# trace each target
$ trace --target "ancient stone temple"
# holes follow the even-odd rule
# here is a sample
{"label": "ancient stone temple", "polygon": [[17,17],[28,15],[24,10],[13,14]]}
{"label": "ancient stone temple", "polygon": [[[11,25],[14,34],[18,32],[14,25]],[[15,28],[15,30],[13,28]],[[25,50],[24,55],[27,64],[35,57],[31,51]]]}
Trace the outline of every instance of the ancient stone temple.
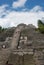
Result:
{"label": "ancient stone temple", "polygon": [[[8,34],[8,36],[5,34],[6,35],[5,41],[0,41],[0,65],[44,65],[44,34],[41,34],[41,33],[35,30],[36,28],[35,26],[32,25],[24,25],[24,24],[21,25],[22,24],[19,25],[15,28],[12,29],[12,31],[10,30],[9,31],[11,31],[11,32],[7,33]],[[13,32],[14,31],[14,32]],[[1,37],[0,38],[1,38]]]}

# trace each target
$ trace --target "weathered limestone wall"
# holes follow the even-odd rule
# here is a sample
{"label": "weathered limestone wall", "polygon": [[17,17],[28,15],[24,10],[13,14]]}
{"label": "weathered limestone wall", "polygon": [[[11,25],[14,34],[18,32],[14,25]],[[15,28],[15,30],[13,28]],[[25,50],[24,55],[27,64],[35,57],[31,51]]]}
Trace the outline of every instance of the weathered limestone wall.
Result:
{"label": "weathered limestone wall", "polygon": [[0,51],[0,65],[5,65],[9,57],[10,53],[11,52],[7,49],[4,50],[4,49]]}
{"label": "weathered limestone wall", "polygon": [[27,49],[29,50],[26,49],[24,50],[13,50],[12,52],[13,54],[17,54],[22,56],[23,55],[28,54],[31,55],[29,54],[33,55],[34,54],[33,49]]}
{"label": "weathered limestone wall", "polygon": [[38,65],[44,65],[44,55],[43,51],[38,51],[36,50],[34,54],[35,64]]}
{"label": "weathered limestone wall", "polygon": [[[42,63],[42,60],[44,61],[44,54],[42,55],[40,50],[40,53],[38,53],[38,51],[37,52],[34,51],[34,49],[39,49],[39,48],[41,49],[44,48],[44,41],[43,42],[39,40],[44,40],[44,36],[41,34],[40,33],[35,33],[35,31],[33,31],[33,29],[31,27],[28,33],[26,33],[29,36],[29,39],[28,40],[29,40],[29,43],[28,44],[32,43],[32,47],[30,47],[28,45],[25,47],[25,45],[28,43],[26,42],[26,44],[22,44],[21,43],[19,44],[18,42],[19,42],[20,34],[22,29],[23,29],[23,26],[20,26],[16,28],[15,32],[14,32],[13,38],[12,38],[12,42],[10,44],[11,44],[10,48],[8,49],[8,48],[3,49],[0,51],[0,65],[5,65],[8,60],[8,64],[13,64],[13,65],[29,65],[30,64],[30,65],[35,65],[36,64],[36,65],[40,65],[40,62]],[[34,56],[35,53],[36,58],[34,59],[33,55]],[[23,46],[24,48],[22,48],[20,47],[20,44],[21,44],[21,46]],[[37,60],[40,59],[40,61]],[[41,59],[41,57],[43,58]],[[40,57],[40,58],[37,58]],[[37,55],[39,55],[37,56]],[[37,61],[35,62],[35,61]],[[32,31],[33,31],[33,32]],[[25,34],[25,33],[24,34]],[[30,41],[31,41],[31,42]],[[42,46],[41,46],[42,45]],[[20,47],[20,48],[19,47]],[[29,48],[28,47],[29,47]],[[40,55],[39,54],[40,54]],[[44,65],[44,64],[43,65]]]}
{"label": "weathered limestone wall", "polygon": [[9,63],[8,61],[9,64],[18,65],[30,65],[28,64],[32,65],[36,65],[34,63],[33,55],[29,54],[31,55],[27,54],[22,55],[24,56],[20,55],[11,53],[10,57],[9,58]]}

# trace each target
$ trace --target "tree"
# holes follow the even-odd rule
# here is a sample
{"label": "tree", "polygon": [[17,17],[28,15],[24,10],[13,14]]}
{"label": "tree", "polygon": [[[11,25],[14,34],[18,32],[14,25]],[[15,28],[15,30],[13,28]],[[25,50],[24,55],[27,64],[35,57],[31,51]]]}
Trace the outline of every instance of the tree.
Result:
{"label": "tree", "polygon": [[0,25],[0,33],[6,30],[6,28],[2,28]]}
{"label": "tree", "polygon": [[44,33],[44,23],[40,20],[38,20],[38,28],[41,33]]}
{"label": "tree", "polygon": [[2,30],[2,27],[0,25],[0,30]]}
{"label": "tree", "polygon": [[2,27],[0,25],[0,34],[2,31]]}

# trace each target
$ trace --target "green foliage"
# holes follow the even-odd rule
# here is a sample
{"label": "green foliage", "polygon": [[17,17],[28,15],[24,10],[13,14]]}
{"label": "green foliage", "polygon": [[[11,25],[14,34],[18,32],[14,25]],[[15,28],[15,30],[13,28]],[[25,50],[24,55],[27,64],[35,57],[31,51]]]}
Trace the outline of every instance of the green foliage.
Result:
{"label": "green foliage", "polygon": [[41,20],[38,20],[38,28],[41,33],[44,33],[44,22],[43,24]]}
{"label": "green foliage", "polygon": [[2,29],[1,25],[0,28],[0,34],[2,30]]}
{"label": "green foliage", "polygon": [[0,25],[0,33],[6,30],[4,29],[6,28],[2,28]]}
{"label": "green foliage", "polygon": [[2,27],[0,25],[0,30],[2,30]]}

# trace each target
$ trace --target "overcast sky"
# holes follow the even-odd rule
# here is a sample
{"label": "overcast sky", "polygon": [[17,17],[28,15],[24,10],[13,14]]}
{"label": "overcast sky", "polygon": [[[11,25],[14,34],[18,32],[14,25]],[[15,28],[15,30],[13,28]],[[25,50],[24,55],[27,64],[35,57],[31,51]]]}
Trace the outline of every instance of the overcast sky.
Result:
{"label": "overcast sky", "polygon": [[37,26],[37,22],[39,18],[40,19],[44,18],[44,0],[0,0],[0,25],[3,27],[8,27],[17,26],[19,23],[32,24],[36,26]]}

